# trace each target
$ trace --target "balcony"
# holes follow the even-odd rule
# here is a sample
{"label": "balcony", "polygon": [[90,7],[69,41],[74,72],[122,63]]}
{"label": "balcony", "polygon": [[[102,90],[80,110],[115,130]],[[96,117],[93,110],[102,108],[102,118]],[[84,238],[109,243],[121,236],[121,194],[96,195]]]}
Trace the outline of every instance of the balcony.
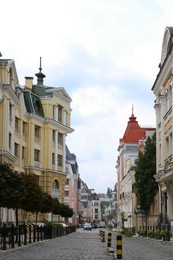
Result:
{"label": "balcony", "polygon": [[166,167],[160,167],[158,173],[154,175],[155,178],[157,182],[165,182],[169,181],[173,179],[173,162],[172,158],[168,161],[166,161],[165,166]]}

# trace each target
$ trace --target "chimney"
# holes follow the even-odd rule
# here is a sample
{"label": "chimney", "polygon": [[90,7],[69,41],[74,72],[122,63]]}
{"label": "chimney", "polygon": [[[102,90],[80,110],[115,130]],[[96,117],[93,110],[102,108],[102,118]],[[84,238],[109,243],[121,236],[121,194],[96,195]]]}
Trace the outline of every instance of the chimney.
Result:
{"label": "chimney", "polygon": [[25,79],[25,87],[32,91],[33,81],[33,77],[30,77],[26,76]]}

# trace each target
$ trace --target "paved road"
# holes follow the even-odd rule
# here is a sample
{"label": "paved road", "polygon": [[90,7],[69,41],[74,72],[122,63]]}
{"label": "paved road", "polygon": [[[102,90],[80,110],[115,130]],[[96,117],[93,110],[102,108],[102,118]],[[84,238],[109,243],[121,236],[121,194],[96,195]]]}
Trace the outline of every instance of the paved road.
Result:
{"label": "paved road", "polygon": [[136,238],[123,238],[123,259],[126,260],[173,260],[173,241],[167,243],[160,240],[153,239],[147,238],[140,237]]}
{"label": "paved road", "polygon": [[83,229],[78,229],[77,232],[69,234],[69,235],[45,241],[35,244],[24,246],[20,248],[16,248],[6,252],[0,250],[0,260],[47,260],[47,259],[52,260],[107,260],[111,259],[112,260],[112,256],[109,256],[107,252],[106,244],[100,241],[99,232],[98,230],[88,231],[83,231]]}
{"label": "paved road", "polygon": [[[108,254],[107,249],[107,234],[106,236],[105,243],[101,242],[99,234],[99,230],[87,231],[83,231],[82,229],[78,229],[77,232],[65,236],[50,240],[48,240],[30,245],[20,247],[22,248],[15,247],[17,248],[4,251],[0,250],[0,260],[48,260],[46,259],[53,260],[110,260],[115,259],[113,256]],[[123,260],[173,260],[173,242],[164,243],[156,240],[147,238],[136,237],[134,238],[123,238]],[[113,233],[112,246],[115,250],[116,244],[116,235]]]}

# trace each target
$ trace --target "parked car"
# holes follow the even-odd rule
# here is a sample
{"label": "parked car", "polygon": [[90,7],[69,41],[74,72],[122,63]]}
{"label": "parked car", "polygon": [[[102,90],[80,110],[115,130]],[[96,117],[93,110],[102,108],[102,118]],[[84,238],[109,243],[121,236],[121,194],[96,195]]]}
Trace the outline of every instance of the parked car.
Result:
{"label": "parked car", "polygon": [[99,226],[101,228],[105,228],[106,227],[106,223],[104,221],[100,221]]}
{"label": "parked car", "polygon": [[85,223],[83,229],[84,230],[88,230],[92,231],[92,227],[91,223]]}

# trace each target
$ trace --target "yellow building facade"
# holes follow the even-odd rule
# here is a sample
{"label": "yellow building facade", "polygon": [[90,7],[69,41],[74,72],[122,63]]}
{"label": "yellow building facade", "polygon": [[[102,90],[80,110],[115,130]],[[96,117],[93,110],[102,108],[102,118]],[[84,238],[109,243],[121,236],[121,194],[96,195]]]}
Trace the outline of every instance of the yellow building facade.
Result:
{"label": "yellow building facade", "polygon": [[[43,80],[45,76],[42,72],[41,63],[41,58],[39,71],[36,75],[37,79],[37,83],[33,85],[33,77],[25,77],[25,86],[20,87],[14,60],[8,59],[0,59],[0,146],[0,163],[7,163],[11,165],[14,171],[27,174],[31,173],[36,175],[40,185],[44,191],[59,199],[60,203],[64,202],[64,189],[66,181],[65,160],[66,156],[65,152],[66,138],[67,134],[74,132],[70,125],[71,111],[71,98],[63,87],[56,87],[45,86]],[[8,222],[15,221],[13,210],[0,209],[0,220]],[[19,215],[19,221],[34,221],[35,215],[27,213],[21,211]],[[53,216],[40,214],[39,220],[43,221],[46,219],[51,220]]]}

